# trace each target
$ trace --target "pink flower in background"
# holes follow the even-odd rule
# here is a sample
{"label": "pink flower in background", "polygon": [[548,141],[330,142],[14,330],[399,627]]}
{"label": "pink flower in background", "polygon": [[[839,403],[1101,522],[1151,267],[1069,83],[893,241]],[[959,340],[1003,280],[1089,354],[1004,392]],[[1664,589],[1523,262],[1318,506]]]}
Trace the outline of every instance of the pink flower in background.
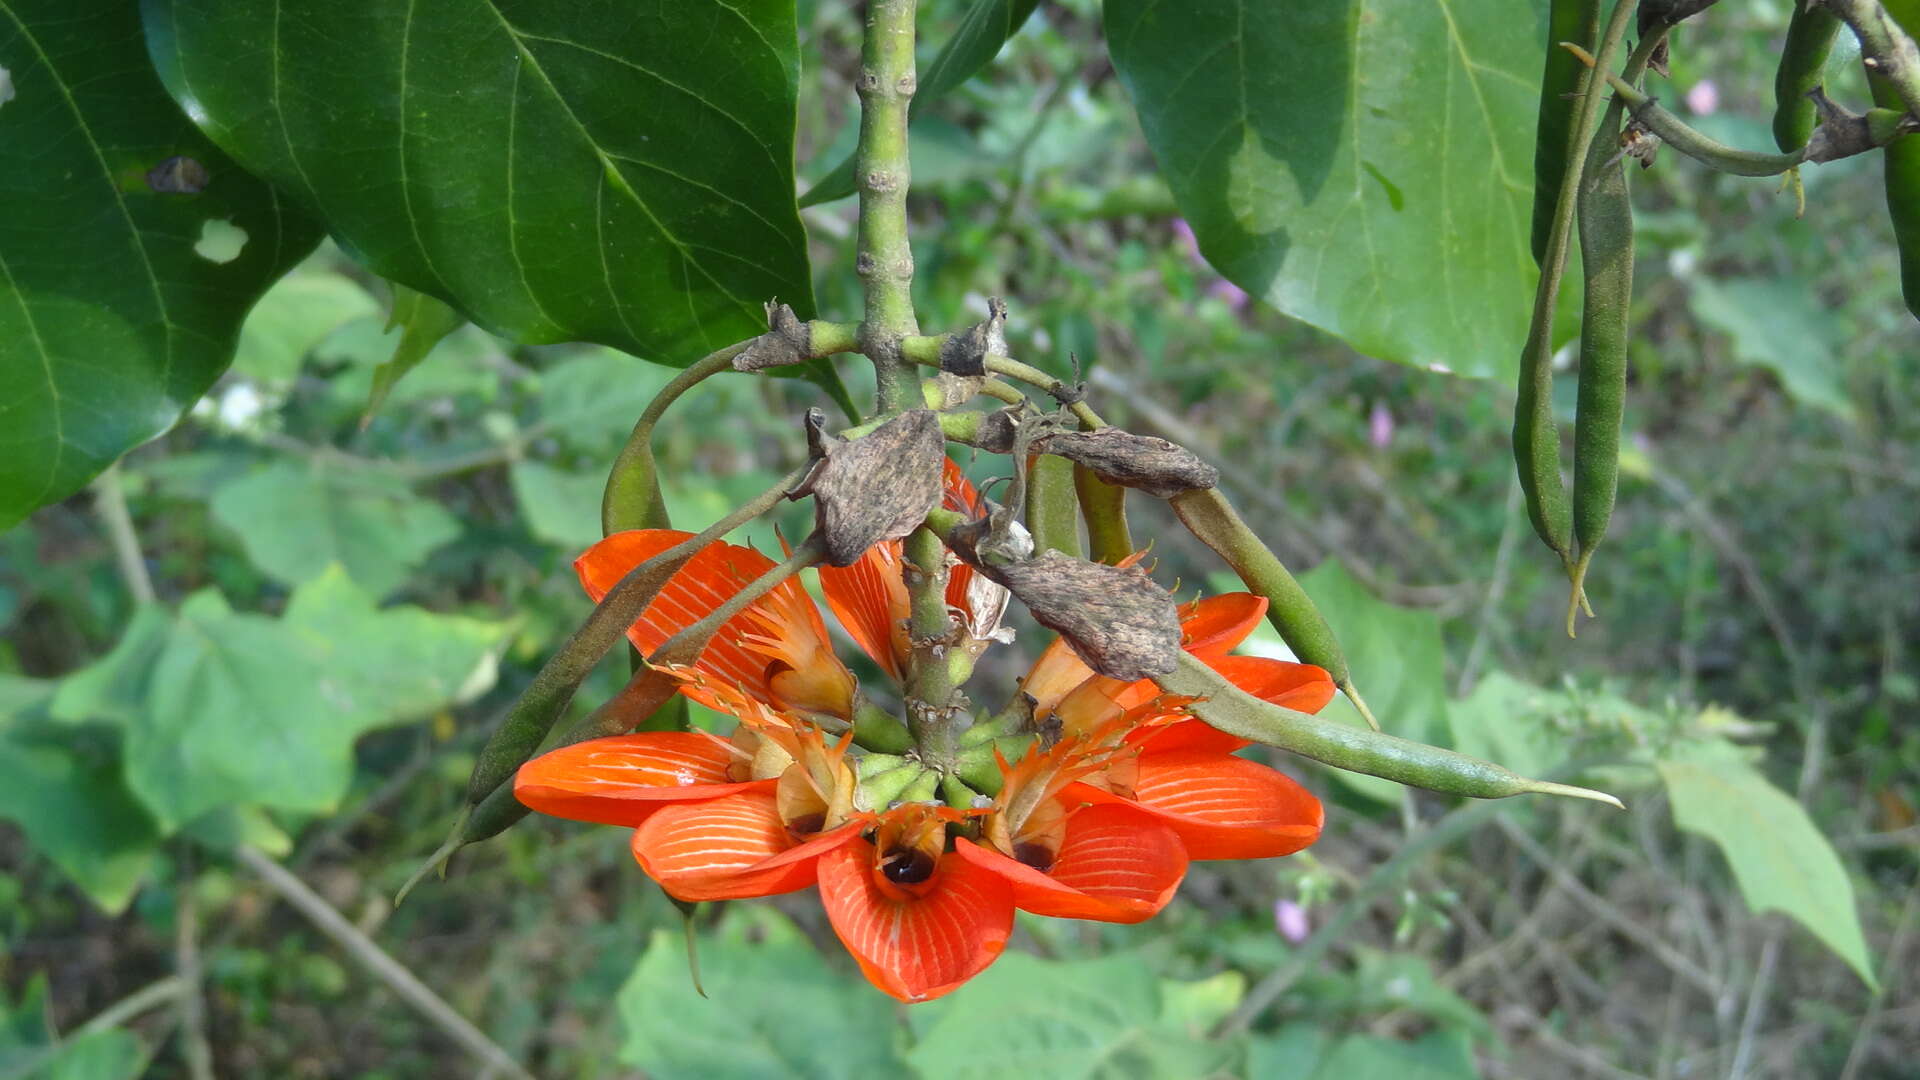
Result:
{"label": "pink flower in background", "polygon": [[1378,449],[1385,449],[1391,442],[1395,426],[1394,419],[1390,411],[1384,403],[1376,400],[1370,410],[1368,426],[1370,444]]}
{"label": "pink flower in background", "polygon": [[1294,901],[1282,899],[1274,903],[1274,911],[1276,930],[1290,942],[1297,944],[1305,940],[1310,930],[1308,916],[1304,907]]}
{"label": "pink flower in background", "polygon": [[1183,218],[1174,218],[1171,223],[1173,232],[1190,260],[1197,266],[1206,266],[1200,252],[1196,236],[1188,222]]}
{"label": "pink flower in background", "polygon": [[[1211,273],[1212,269],[1201,254],[1196,236],[1188,222],[1181,218],[1174,218],[1170,224],[1180,246],[1195,267]],[[1222,278],[1216,278],[1205,289],[1206,294],[1222,300],[1236,312],[1244,311],[1250,301],[1249,295],[1233,283]]]}
{"label": "pink flower in background", "polygon": [[1695,115],[1708,115],[1717,111],[1718,103],[1717,87],[1712,81],[1703,79],[1688,90],[1685,96],[1686,107]]}

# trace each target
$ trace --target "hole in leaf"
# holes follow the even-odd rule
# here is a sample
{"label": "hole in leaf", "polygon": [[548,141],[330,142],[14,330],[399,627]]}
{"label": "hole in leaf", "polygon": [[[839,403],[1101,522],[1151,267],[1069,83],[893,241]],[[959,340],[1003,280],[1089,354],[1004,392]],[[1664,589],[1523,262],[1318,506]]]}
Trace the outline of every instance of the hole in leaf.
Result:
{"label": "hole in leaf", "polygon": [[230,262],[239,256],[248,239],[247,231],[229,221],[220,219],[208,219],[203,225],[200,236],[193,248],[196,254],[215,263],[224,264]]}
{"label": "hole in leaf", "polygon": [[8,69],[0,65],[0,105],[4,105],[16,96],[15,89]]}

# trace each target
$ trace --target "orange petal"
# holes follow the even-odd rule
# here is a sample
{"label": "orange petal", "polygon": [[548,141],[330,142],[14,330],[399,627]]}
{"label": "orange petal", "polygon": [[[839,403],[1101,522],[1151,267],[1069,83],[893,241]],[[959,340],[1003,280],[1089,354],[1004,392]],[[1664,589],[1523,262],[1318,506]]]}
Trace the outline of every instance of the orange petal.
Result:
{"label": "orange petal", "polygon": [[1268,600],[1245,591],[1205,597],[1182,607],[1181,614],[1183,645],[1187,651],[1204,658],[1228,653],[1247,637],[1267,611]]}
{"label": "orange petal", "polygon": [[637,826],[669,802],[713,799],[751,786],[733,782],[727,772],[733,757],[725,741],[697,732],[654,732],[594,739],[555,749],[524,764],[515,775],[515,798],[533,810],[556,817],[613,825]]}
{"label": "orange petal", "polygon": [[[769,670],[780,670],[765,647],[757,648],[742,638],[767,639],[770,629],[793,644],[786,666],[837,683],[845,681],[845,696],[851,698],[851,678],[833,657],[825,626],[797,578],[789,578],[722,626],[693,666],[707,676],[733,684],[760,700],[778,706],[788,704],[775,697],[769,684]],[[650,653],[677,631],[695,623],[776,564],[771,559],[751,549],[717,541],[699,552],[669,580],[628,633],[643,653]],[[574,562],[583,587],[596,603],[632,568],[694,535],[676,530],[647,529],[618,532],[597,543]]]}
{"label": "orange petal", "polygon": [[[1318,838],[1323,822],[1323,808],[1315,797],[1290,778],[1266,766],[1242,758],[1184,751],[1141,755],[1133,787],[1135,804],[1174,829],[1192,859],[1248,859],[1287,855],[1309,846]],[[1074,784],[1062,797],[1100,803],[1122,801],[1121,797],[1085,784]]]}
{"label": "orange petal", "polygon": [[822,903],[838,936],[875,987],[904,1002],[926,1001],[947,994],[990,965],[1002,952],[1011,929],[1014,907],[1007,881],[956,853],[942,854],[934,878],[935,886],[923,895],[898,900],[887,897],[873,881],[873,844],[861,839],[831,852],[817,861]]}
{"label": "orange petal", "polygon": [[1223,732],[1198,718],[1182,720],[1160,726],[1137,728],[1129,734],[1128,741],[1142,744],[1143,752],[1159,754],[1185,751],[1213,755],[1228,755],[1246,746],[1251,745],[1250,741]]}
{"label": "orange petal", "polygon": [[703,802],[671,804],[649,818],[634,834],[631,849],[643,869],[673,897],[688,901],[735,899],[773,895],[803,889],[815,881],[815,862],[823,854],[856,840],[861,827],[855,824],[796,843],[779,816],[773,795],[763,787]]}
{"label": "orange petal", "polygon": [[845,568],[822,564],[818,569],[823,595],[837,620],[868,656],[894,679],[902,677],[906,636],[901,624],[908,616],[908,596],[902,574],[902,545],[897,541],[885,541],[867,550],[858,561]]}
{"label": "orange petal", "polygon": [[1186,872],[1189,857],[1174,832],[1140,809],[1118,802],[1087,807],[1070,816],[1065,839],[1051,867],[1045,872],[962,838],[955,846],[959,854],[1008,880],[1016,907],[1039,915],[1132,924],[1153,917],[1171,900]]}
{"label": "orange petal", "polygon": [[1314,713],[1325,707],[1337,691],[1330,674],[1319,666],[1254,656],[1223,656],[1206,659],[1210,666],[1241,689],[1270,703],[1301,712]]}

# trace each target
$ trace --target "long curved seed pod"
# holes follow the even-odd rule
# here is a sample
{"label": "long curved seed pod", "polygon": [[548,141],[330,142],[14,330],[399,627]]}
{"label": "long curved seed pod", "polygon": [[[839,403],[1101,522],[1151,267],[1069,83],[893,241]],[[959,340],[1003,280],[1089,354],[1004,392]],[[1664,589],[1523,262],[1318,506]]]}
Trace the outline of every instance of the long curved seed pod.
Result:
{"label": "long curved seed pod", "polygon": [[1184,492],[1168,501],[1187,530],[1222,557],[1251,591],[1268,599],[1267,619],[1299,659],[1326,669],[1337,685],[1376,731],[1380,727],[1354,688],[1348,663],[1333,631],[1298,581],[1242,520],[1218,488]]}
{"label": "long curved seed pod", "polygon": [[1842,20],[1825,9],[1794,0],[1793,10],[1775,80],[1776,110],[1771,125],[1780,151],[1791,153],[1805,147],[1814,127],[1816,110],[1808,95],[1822,84],[1824,67]]}
{"label": "long curved seed pod", "polygon": [[1573,124],[1576,115],[1583,69],[1577,60],[1556,46],[1566,40],[1592,48],[1598,32],[1600,0],[1552,0],[1548,18],[1547,48],[1539,100],[1535,154],[1535,180],[1531,244],[1536,264],[1544,263],[1560,189],[1566,171]]}
{"label": "long curved seed pod", "polygon": [[1604,537],[1616,499],[1619,449],[1627,375],[1628,329],[1634,258],[1633,215],[1624,160],[1611,161],[1623,120],[1624,107],[1617,98],[1610,106],[1589,151],[1585,180],[1577,196],[1584,290],[1572,500],[1573,534],[1579,548],[1570,586],[1567,627],[1572,637],[1585,576],[1596,548]]}
{"label": "long curved seed pod", "polygon": [[1275,706],[1245,693],[1193,655],[1183,653],[1175,673],[1154,680],[1169,693],[1204,699],[1189,706],[1196,715],[1224,732],[1297,753],[1328,765],[1442,793],[1485,799],[1503,798],[1525,793],[1555,794],[1603,802],[1624,809],[1618,799],[1603,792],[1523,777],[1502,767],[1458,753]]}
{"label": "long curved seed pod", "polygon": [[[1552,324],[1571,239],[1575,193],[1580,186],[1590,131],[1598,111],[1597,77],[1590,72],[1582,77],[1567,148],[1565,172],[1558,195],[1519,369],[1512,440],[1519,477],[1530,521],[1541,540],[1560,557],[1570,573],[1573,563],[1571,508],[1560,470],[1559,432],[1552,410]],[[1597,45],[1601,68],[1612,63],[1637,4],[1636,0],[1617,0]]]}

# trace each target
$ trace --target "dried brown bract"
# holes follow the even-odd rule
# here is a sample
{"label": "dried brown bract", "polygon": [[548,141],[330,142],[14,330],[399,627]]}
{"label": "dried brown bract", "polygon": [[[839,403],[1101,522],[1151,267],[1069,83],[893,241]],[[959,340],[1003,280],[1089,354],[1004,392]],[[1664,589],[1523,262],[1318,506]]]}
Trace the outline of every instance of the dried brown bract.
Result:
{"label": "dried brown bract", "polygon": [[988,562],[976,564],[983,573],[1004,585],[1027,606],[1039,623],[1061,634],[1077,655],[1099,674],[1128,681],[1168,674],[1175,668],[1181,647],[1181,629],[1174,598],[1138,567],[1120,567],[1089,562],[1051,549],[1036,557],[996,565]]}
{"label": "dried brown bract", "polygon": [[1160,438],[1130,434],[1115,428],[1103,428],[1095,431],[1058,433],[1035,441],[1033,449],[1067,458],[1090,469],[1103,480],[1117,485],[1138,489],[1155,496],[1167,499],[1186,491],[1209,489],[1218,483],[1218,470],[1182,447]]}
{"label": "dried brown bract", "polygon": [[827,438],[818,444],[825,456],[795,495],[813,494],[816,503],[816,528],[824,543],[826,561],[835,566],[850,566],[868,549],[880,541],[904,537],[923,521],[941,498],[944,443],[937,415],[928,409],[906,411],[865,436],[849,441]]}

